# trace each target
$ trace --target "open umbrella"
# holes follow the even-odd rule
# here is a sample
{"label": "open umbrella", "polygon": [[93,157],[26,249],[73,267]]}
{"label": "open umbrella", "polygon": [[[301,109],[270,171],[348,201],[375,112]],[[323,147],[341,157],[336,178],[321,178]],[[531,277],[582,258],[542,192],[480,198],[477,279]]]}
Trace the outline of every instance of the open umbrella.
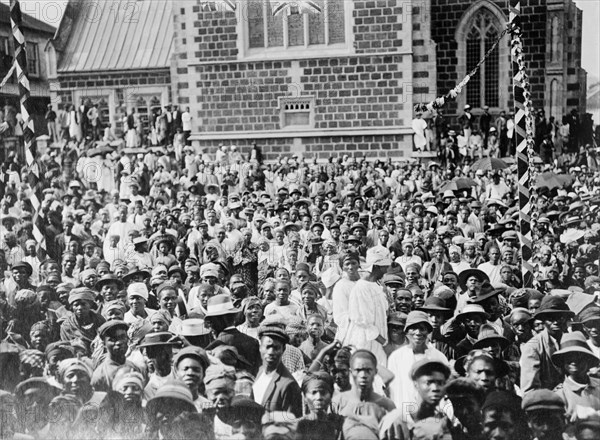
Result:
{"label": "open umbrella", "polygon": [[113,148],[112,148],[107,145],[103,145],[91,149],[86,152],[88,153],[86,153],[88,157],[94,157],[94,156],[106,154],[114,152]]}
{"label": "open umbrella", "polygon": [[477,186],[477,183],[473,179],[467,178],[457,178],[445,183],[439,188],[439,192],[443,192],[448,190],[455,191],[466,190],[473,187]]}
{"label": "open umbrella", "polygon": [[471,166],[471,170],[475,171],[480,170],[486,171],[495,170],[499,170],[508,168],[508,164],[501,159],[495,158],[486,157],[478,160]]}
{"label": "open umbrella", "polygon": [[271,0],[272,8],[272,12],[273,16],[275,16],[285,12],[287,15],[309,13],[321,13],[322,9],[320,5],[315,1],[311,0]]}
{"label": "open umbrella", "polygon": [[139,147],[135,148],[124,148],[123,151],[126,154],[143,154],[147,153],[147,150],[144,148]]}
{"label": "open umbrella", "polygon": [[570,186],[573,182],[575,178],[571,175],[562,174],[558,174],[551,172],[545,172],[540,174],[536,176],[535,186],[539,188],[542,187],[546,187],[550,190],[557,188],[561,188],[565,186]]}

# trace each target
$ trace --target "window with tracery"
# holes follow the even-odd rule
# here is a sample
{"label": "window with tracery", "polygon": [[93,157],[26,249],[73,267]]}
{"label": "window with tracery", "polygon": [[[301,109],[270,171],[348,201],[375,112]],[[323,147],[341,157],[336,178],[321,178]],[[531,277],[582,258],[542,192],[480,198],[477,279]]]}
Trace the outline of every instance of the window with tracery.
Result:
{"label": "window with tracery", "polygon": [[[482,65],[479,70],[471,79],[467,85],[466,95],[467,97],[467,103],[475,107],[482,107],[485,105],[492,107],[498,107],[499,103],[499,51],[497,47]],[[485,55],[495,42],[499,35],[499,23],[495,16],[488,11],[484,9],[476,13],[466,39],[466,69],[469,73]]]}

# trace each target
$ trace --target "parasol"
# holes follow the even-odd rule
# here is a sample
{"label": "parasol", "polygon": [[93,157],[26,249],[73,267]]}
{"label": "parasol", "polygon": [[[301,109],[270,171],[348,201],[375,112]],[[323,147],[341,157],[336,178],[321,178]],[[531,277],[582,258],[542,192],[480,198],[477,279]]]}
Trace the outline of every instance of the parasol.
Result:
{"label": "parasol", "polygon": [[457,178],[445,183],[439,188],[438,192],[444,192],[449,190],[454,191],[466,190],[471,188],[477,186],[477,184],[473,179],[467,178]]}
{"label": "parasol", "polygon": [[508,164],[501,159],[495,158],[486,157],[478,160],[471,166],[471,170],[475,171],[479,170],[486,171],[495,170],[499,170],[508,168]]}
{"label": "parasol", "polygon": [[92,157],[105,154],[112,153],[114,150],[110,147],[106,145],[102,145],[95,148],[89,149],[86,153],[88,157]]}
{"label": "parasol", "polygon": [[126,154],[143,154],[147,153],[147,150],[144,148],[138,147],[136,148],[127,148],[123,149],[123,152]]}
{"label": "parasol", "polygon": [[550,190],[557,188],[561,188],[565,186],[570,186],[573,182],[575,178],[571,175],[562,174],[558,174],[551,172],[545,172],[540,174],[536,177],[535,186],[538,188],[542,187],[546,187]]}
{"label": "parasol", "polygon": [[211,12],[228,10],[231,11],[236,11],[236,5],[235,0],[201,0],[200,3],[202,10],[207,11],[211,11]]}

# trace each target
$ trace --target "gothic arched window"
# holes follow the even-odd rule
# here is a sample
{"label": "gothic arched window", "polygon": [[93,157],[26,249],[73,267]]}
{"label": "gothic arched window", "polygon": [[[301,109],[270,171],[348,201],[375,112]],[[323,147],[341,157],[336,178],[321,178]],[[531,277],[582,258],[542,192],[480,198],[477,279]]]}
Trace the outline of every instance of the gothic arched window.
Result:
{"label": "gothic arched window", "polygon": [[[490,55],[467,85],[466,93],[467,103],[475,107],[482,107],[485,105],[492,107],[499,107],[499,51],[497,47]],[[482,7],[474,17],[470,28],[467,33],[466,42],[466,72],[470,72],[485,55],[492,46],[498,37],[499,33],[499,23],[495,16],[486,9]]]}

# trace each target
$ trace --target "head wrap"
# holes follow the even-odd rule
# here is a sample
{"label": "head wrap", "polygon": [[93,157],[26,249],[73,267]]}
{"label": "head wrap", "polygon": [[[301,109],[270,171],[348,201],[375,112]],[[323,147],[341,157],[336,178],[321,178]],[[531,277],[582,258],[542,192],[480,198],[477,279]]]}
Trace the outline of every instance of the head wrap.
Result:
{"label": "head wrap", "polygon": [[247,297],[242,300],[242,305],[241,310],[243,314],[249,306],[256,304],[257,304],[261,306],[262,309],[262,304],[260,299],[256,296],[249,296],[251,297]]}
{"label": "head wrap", "polygon": [[73,304],[76,300],[86,300],[90,302],[90,303],[94,303],[96,294],[95,292],[85,287],[84,287],[74,289],[70,292],[68,300],[69,304]]}
{"label": "head wrap", "polygon": [[157,310],[150,318],[150,322],[153,323],[159,321],[169,325],[171,324],[172,318],[168,311],[162,310]]}
{"label": "head wrap", "polygon": [[28,349],[23,351],[19,354],[20,362],[23,364],[27,364],[32,368],[36,368],[43,371],[45,360],[45,355],[41,351],[33,349]]}
{"label": "head wrap", "polygon": [[235,387],[236,377],[235,369],[233,367],[221,364],[211,365],[207,368],[206,373],[204,379],[204,383],[207,388],[216,388],[225,386],[231,390],[234,390]]}
{"label": "head wrap", "polygon": [[307,290],[313,293],[317,299],[321,297],[321,293],[317,283],[307,281],[300,286],[300,293],[301,293],[306,290]]}
{"label": "head wrap", "polygon": [[309,333],[305,324],[300,318],[296,317],[291,317],[288,321],[285,330],[288,335],[293,336],[300,334],[304,334]]}
{"label": "head wrap", "polygon": [[138,319],[133,322],[130,326],[128,330],[128,338],[131,346],[135,346],[149,333],[153,331],[152,323],[144,319]]}
{"label": "head wrap", "polygon": [[49,335],[50,331],[50,327],[48,323],[45,321],[40,321],[33,324],[30,330],[30,335],[35,333],[36,332],[40,332],[44,334]]}
{"label": "head wrap", "polygon": [[120,301],[122,300],[114,300],[108,302],[104,304],[102,312],[102,316],[107,319],[108,319],[108,313],[113,310],[116,310],[120,311],[122,316],[124,316],[126,309],[125,305]]}
{"label": "head wrap", "polygon": [[129,371],[125,372],[125,370],[118,370],[113,380],[113,390],[119,392],[125,386],[130,385],[134,385],[138,386],[140,390],[144,390],[145,382],[143,375],[141,373],[134,371]]}
{"label": "head wrap", "polygon": [[81,272],[79,277],[81,281],[82,281],[86,278],[92,275],[96,275],[97,277],[97,273],[96,270],[92,269],[87,269]]}
{"label": "head wrap", "polygon": [[133,296],[137,296],[141,297],[145,300],[147,301],[149,297],[149,295],[147,287],[145,283],[137,282],[133,283],[131,283],[127,288],[127,297],[129,298]]}
{"label": "head wrap", "polygon": [[82,372],[91,378],[92,374],[92,367],[87,362],[82,359],[78,358],[71,358],[60,361],[58,365],[58,374],[62,383],[64,383],[65,375],[74,370],[77,370]]}

